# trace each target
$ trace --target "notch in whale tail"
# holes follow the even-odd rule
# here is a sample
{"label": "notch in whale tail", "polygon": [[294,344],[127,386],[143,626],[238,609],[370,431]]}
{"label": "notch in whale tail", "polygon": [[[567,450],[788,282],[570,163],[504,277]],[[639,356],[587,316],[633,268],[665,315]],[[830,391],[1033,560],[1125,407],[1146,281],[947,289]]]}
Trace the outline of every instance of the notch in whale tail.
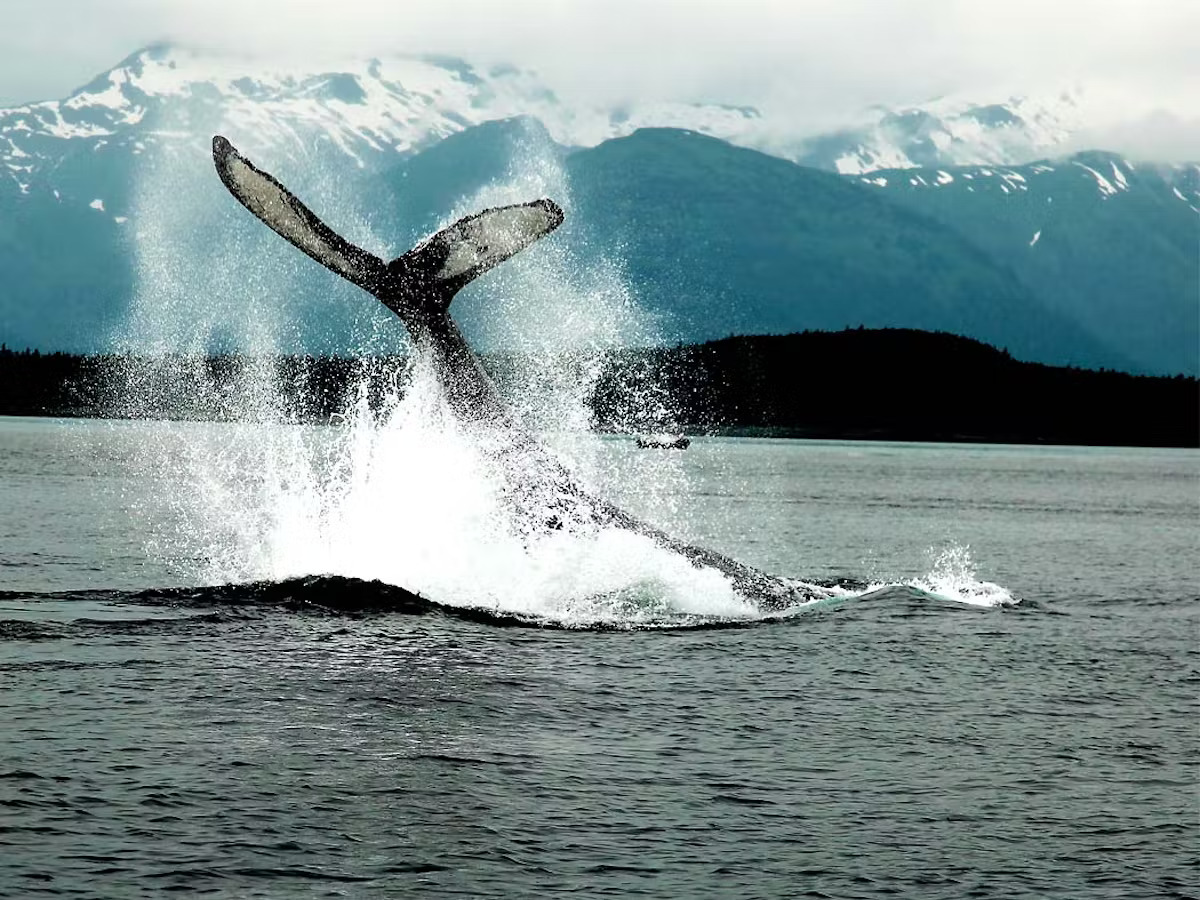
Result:
{"label": "notch in whale tail", "polygon": [[388,263],[337,235],[273,176],[250,163],[224,136],[213,137],[213,158],[219,177],[233,196],[264,223],[310,257],[375,296],[399,315],[432,307],[444,311],[456,293],[468,283],[557,228],[564,218],[561,208],[549,199],[485,210],[462,219],[431,236],[400,257]]}

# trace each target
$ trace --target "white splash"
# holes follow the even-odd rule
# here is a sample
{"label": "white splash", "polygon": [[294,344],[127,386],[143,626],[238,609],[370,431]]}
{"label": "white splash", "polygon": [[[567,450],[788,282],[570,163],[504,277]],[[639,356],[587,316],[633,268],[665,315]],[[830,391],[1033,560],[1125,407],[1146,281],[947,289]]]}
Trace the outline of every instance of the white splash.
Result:
{"label": "white splash", "polygon": [[[419,359],[372,404],[366,377],[336,427],[281,424],[290,405],[273,366],[274,355],[295,345],[298,318],[313,315],[312,303],[347,303],[335,288],[299,307],[298,286],[313,283],[311,271],[300,279],[294,267],[311,265],[225,198],[205,159],[161,157],[148,170],[136,201],[139,290],[123,335],[128,346],[159,353],[161,371],[116,386],[130,406],[152,397],[179,414],[220,408],[233,422],[164,422],[141,448],[141,470],[162,487],[133,512],[159,524],[148,552],[169,562],[189,583],[229,583],[326,574],[380,581],[405,587],[440,603],[532,616],[570,626],[611,625],[630,627],[763,618],[763,612],[715,569],[698,567],[646,537],[614,528],[529,529],[508,504],[515,476],[498,465],[487,438],[465,428],[450,414],[431,366]],[[504,392],[520,425],[543,438],[586,488],[605,495],[618,483],[656,525],[678,532],[687,482],[677,454],[642,455],[634,465],[614,460],[591,430],[587,401],[599,372],[599,354],[615,347],[654,343],[654,326],[630,300],[617,265],[581,266],[564,243],[548,242],[498,268],[485,290],[466,292],[456,303],[456,317],[474,325],[486,344],[518,352]],[[507,176],[461,202],[446,219],[498,204],[552,195],[570,212],[570,190],[556,157],[533,146],[517,151]],[[976,579],[967,548],[951,547],[914,586],[949,599],[986,606],[1012,601],[1004,589]],[[352,207],[354,198],[317,182],[317,207],[332,211],[350,239],[380,253],[382,244]],[[212,377],[203,356],[214,348],[239,351],[246,365],[231,384]],[[370,351],[382,329],[351,329],[360,352]],[[858,592],[827,588],[818,602],[852,599]],[[664,397],[639,398],[640,411],[659,405],[669,414]],[[808,602],[772,617],[789,615],[814,605]]]}
{"label": "white splash", "polygon": [[748,619],[759,617],[758,606],[737,595],[721,572],[698,568],[644,536],[612,528],[528,532],[505,503],[505,477],[476,436],[464,430],[448,411],[430,368],[417,363],[386,402],[383,414],[371,412],[364,392],[343,427],[248,424],[167,423],[145,450],[144,465],[164,481],[158,509],[137,511],[163,523],[154,553],[174,560],[185,577],[208,583],[276,580],[318,573],[377,580],[406,587],[441,603],[544,618],[566,625],[612,624],[634,626],[683,619]]}
{"label": "white splash", "polygon": [[943,599],[971,605],[990,607],[1015,605],[1017,601],[1008,590],[997,584],[979,579],[969,545],[951,543],[939,550],[931,549],[932,564],[929,572],[922,577],[906,582],[908,586],[914,587]]}
{"label": "white splash", "polygon": [[[324,574],[382,581],[414,590],[437,602],[540,617],[571,626],[758,617],[758,607],[738,595],[721,572],[698,567],[643,536],[616,529],[532,530],[516,520],[504,497],[514,476],[497,465],[486,436],[465,429],[450,414],[431,366],[418,359],[372,408],[365,379],[338,427],[279,425],[288,405],[271,360],[291,345],[300,282],[292,267],[308,263],[249,218],[241,229],[236,204],[214,212],[214,201],[226,200],[204,161],[163,157],[150,169],[139,192],[139,289],[122,338],[128,345],[158,353],[159,372],[118,385],[130,407],[151,392],[160,407],[164,390],[176,391],[175,413],[220,408],[234,423],[164,423],[142,449],[141,469],[162,483],[152,508],[134,510],[160,524],[151,551],[192,582],[227,583]],[[599,373],[599,353],[618,346],[654,343],[653,325],[630,301],[616,266],[580,267],[565,246],[549,241],[498,269],[486,287],[456,300],[456,317],[474,325],[486,345],[519,351],[504,388],[518,422],[547,441],[584,484],[600,493],[615,473],[591,429],[587,400]],[[507,177],[459,203],[447,220],[488,206],[552,195],[570,212],[570,192],[557,158],[532,147],[517,152]],[[620,477],[636,476],[639,499],[661,524],[671,522],[683,483],[682,469],[671,455],[654,454]],[[215,348],[238,351],[248,363],[232,384],[220,384],[205,366],[204,354]],[[346,236],[375,250],[379,243],[359,222]],[[335,198],[326,195],[313,205],[328,211]],[[355,222],[353,210],[341,210],[336,220]],[[197,242],[197,229],[212,238]]]}

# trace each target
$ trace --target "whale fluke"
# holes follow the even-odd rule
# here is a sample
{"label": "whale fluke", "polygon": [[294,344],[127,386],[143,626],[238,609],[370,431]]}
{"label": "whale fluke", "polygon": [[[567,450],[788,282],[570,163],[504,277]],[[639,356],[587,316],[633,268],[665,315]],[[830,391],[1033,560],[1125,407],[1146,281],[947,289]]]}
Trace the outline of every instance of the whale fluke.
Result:
{"label": "whale fluke", "polygon": [[271,229],[316,261],[372,294],[400,315],[434,309],[442,312],[465,285],[558,227],[565,218],[560,206],[548,199],[490,209],[462,218],[389,263],[342,238],[269,173],[263,172],[238,152],[226,138],[217,134],[213,139],[213,156],[218,175],[233,196]]}
{"label": "whale fluke", "polygon": [[239,153],[227,139],[217,134],[213,139],[213,157],[218,174],[230,193],[245,207],[274,231],[306,254],[353,283],[371,292],[382,282],[387,268],[382,260],[342,238],[324,223],[285,187],[269,174],[259,169]]}
{"label": "whale fluke", "polygon": [[564,220],[563,210],[551,200],[541,199],[532,202],[488,209],[461,219],[419,244],[403,256],[389,264],[389,270],[416,268],[430,276],[452,296],[470,281],[504,261],[558,227]]}
{"label": "whale fluke", "polygon": [[686,558],[697,568],[711,568],[725,575],[737,591],[777,610],[813,597],[805,586],[764,573],[714,551],[684,543],[633,517],[579,485],[561,464],[516,424],[483,367],[449,314],[450,301],[463,286],[557,228],[563,221],[563,211],[549,199],[485,210],[461,219],[388,263],[340,237],[276,180],[241,156],[228,140],[218,135],[213,138],[213,156],[220,178],[236,199],[270,228],[317,261],[375,296],[403,320],[417,349],[428,357],[450,409],[462,423],[489,435],[489,448],[506,473],[506,494],[521,523],[547,529],[570,527],[614,527],[644,536]]}

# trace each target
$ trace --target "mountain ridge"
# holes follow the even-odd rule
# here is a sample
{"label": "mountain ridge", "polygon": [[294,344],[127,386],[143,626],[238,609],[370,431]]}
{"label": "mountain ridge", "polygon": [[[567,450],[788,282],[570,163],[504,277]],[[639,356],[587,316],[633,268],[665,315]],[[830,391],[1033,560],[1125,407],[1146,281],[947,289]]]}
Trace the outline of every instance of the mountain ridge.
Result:
{"label": "mountain ridge", "polygon": [[925,103],[869,108],[852,115],[841,125],[819,131],[782,113],[720,103],[656,102],[610,106],[563,103],[536,73],[508,64],[479,68],[461,59],[433,56],[352,59],[335,66],[308,66],[202,52],[182,45],[159,43],[140,49],[61,100],[46,100],[0,109],[0,170],[28,190],[47,162],[63,152],[63,141],[90,141],[95,151],[115,142],[142,153],[145,145],[199,132],[214,115],[252,151],[268,148],[278,152],[319,133],[357,166],[371,168],[386,157],[409,154],[456,131],[492,119],[530,113],[544,121],[557,143],[573,147],[593,146],[648,125],[687,128],[806,165],[850,175],[894,167],[1020,163],[1066,150],[1074,137],[1116,117],[1132,120],[1148,111],[1132,107],[1127,97],[1105,102],[1103,93],[1076,86],[1043,92],[978,98],[944,96]]}
{"label": "mountain ridge", "polygon": [[[583,215],[593,228],[627,247],[635,282],[657,268],[658,307],[669,303],[672,294],[689,297],[688,318],[713,320],[735,331],[778,333],[807,328],[829,329],[854,324],[946,330],[1010,347],[1020,358],[1120,366],[1126,363],[1118,353],[1107,353],[1048,310],[975,246],[930,216],[903,210],[843,178],[694,134],[647,129],[572,155],[566,160],[576,191],[591,200]],[[674,190],[664,190],[694,159],[696,170]],[[738,315],[722,314],[720,299],[739,305]],[[632,152],[638,144],[658,144],[654,151]],[[590,177],[580,171],[590,156],[594,161]],[[705,260],[688,248],[705,247]]]}
{"label": "mountain ridge", "polygon": [[[1061,177],[1006,163],[1000,175],[943,166],[836,175],[836,156],[821,171],[741,144],[764,117],[754,109],[699,105],[599,111],[567,109],[533,74],[511,67],[480,69],[449,59],[368,60],[316,71],[295,65],[264,73],[260,64],[225,60],[217,70],[209,57],[163,44],[139,51],[65,99],[0,110],[0,208],[0,338],[10,343],[84,350],[104,345],[134,310],[170,309],[176,336],[207,328],[221,347],[256,327],[250,313],[257,301],[208,257],[224,246],[221,268],[268,264],[288,273],[290,332],[312,350],[333,349],[346,333],[378,335],[380,320],[323,271],[293,259],[272,236],[229,211],[207,162],[209,135],[222,129],[348,235],[376,252],[399,251],[474,203],[495,204],[549,193],[577,204],[558,243],[577,268],[610,263],[632,277],[627,289],[664,323],[701,324],[715,331],[680,330],[664,337],[693,340],[756,327],[765,331],[864,324],[962,329],[1032,358],[1151,371],[1196,371],[1188,261],[1178,250],[1196,235],[1200,166],[1164,167],[1158,180],[1120,156],[1079,154],[1054,167],[1078,176],[1054,187],[1055,210],[1075,210],[1052,228],[1039,228],[1030,215],[1030,185]],[[928,115],[941,119],[966,113],[978,127],[1010,128],[1013,110],[943,101]],[[655,131],[638,128],[645,120],[689,117],[697,127],[668,132],[679,165],[654,159]],[[933,120],[898,111],[914,137],[937,150]],[[628,139],[648,155],[600,171]],[[1085,238],[1101,225],[1142,250],[1111,254],[1116,237]],[[466,295],[459,308],[478,325],[491,314]],[[889,296],[905,298],[893,320],[879,312]],[[1106,264],[1100,253],[1123,259],[1124,269],[1099,278]],[[859,209],[865,220],[849,225],[837,204]],[[711,164],[685,151],[690,142],[719,161]],[[749,197],[774,223],[764,232]],[[864,235],[872,235],[887,259],[873,257]],[[671,291],[681,288],[694,302],[692,313]],[[872,217],[908,234],[886,235]],[[657,186],[639,177],[653,163]],[[838,242],[820,224],[837,222]],[[866,194],[832,187],[839,179]],[[818,298],[802,318],[804,298]],[[882,194],[883,207],[862,198]],[[638,190],[653,200],[633,203]]]}
{"label": "mountain ridge", "polygon": [[884,170],[859,177],[859,183],[886,191],[891,200],[947,224],[1004,266],[1054,310],[1080,323],[1094,336],[1110,344],[1118,340],[1145,371],[1196,371],[1200,336],[1200,259],[1195,251],[1200,229],[1200,165],[1136,165],[1119,154],[1090,150],[1057,160],[1043,160],[1022,166]]}

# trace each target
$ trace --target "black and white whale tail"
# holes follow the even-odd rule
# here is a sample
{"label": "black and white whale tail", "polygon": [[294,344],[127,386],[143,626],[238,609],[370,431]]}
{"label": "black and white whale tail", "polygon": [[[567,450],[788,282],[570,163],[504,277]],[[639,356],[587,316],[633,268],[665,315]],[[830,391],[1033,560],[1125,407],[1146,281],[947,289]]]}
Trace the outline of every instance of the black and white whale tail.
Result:
{"label": "black and white whale tail", "polygon": [[557,228],[565,219],[561,208],[549,199],[489,209],[461,219],[430,237],[406,253],[388,263],[339,236],[275,178],[252,164],[222,135],[213,136],[213,159],[221,180],[238,201],[272,229],[310,257],[378,298],[400,316],[445,311],[455,294],[468,283]]}
{"label": "black and white whale tail", "polygon": [[813,598],[804,586],[771,576],[714,551],[680,542],[651,525],[643,523],[577,484],[564,467],[515,422],[479,360],[447,312],[454,294],[469,282],[557,228],[563,222],[563,211],[549,199],[491,209],[461,219],[389,263],[343,239],[270,175],[249,163],[223,136],[213,138],[214,161],[221,179],[237,200],[274,231],[321,264],[376,296],[403,319],[414,341],[434,362],[432,368],[450,409],[460,421],[501,434],[507,439],[487,442],[505,472],[504,491],[518,514],[514,520],[559,529],[565,521],[592,526],[612,526],[642,535],[688,559],[695,567],[715,569],[730,579],[735,590],[777,611]]}

